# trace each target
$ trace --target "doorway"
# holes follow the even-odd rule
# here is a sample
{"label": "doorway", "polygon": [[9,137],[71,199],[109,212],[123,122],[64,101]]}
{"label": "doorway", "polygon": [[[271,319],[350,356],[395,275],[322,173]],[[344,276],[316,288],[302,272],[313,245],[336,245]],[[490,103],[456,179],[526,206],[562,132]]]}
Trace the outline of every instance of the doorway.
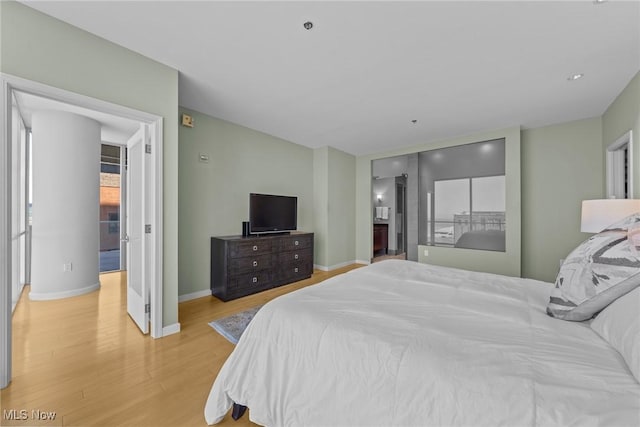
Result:
{"label": "doorway", "polygon": [[[372,179],[373,235],[372,239],[373,247],[372,262],[390,258],[418,260],[417,245],[418,214],[417,207],[418,185],[418,153],[410,154],[372,160],[371,165]],[[411,210],[409,206],[417,206]],[[381,245],[384,250],[380,250]]]}
{"label": "doorway", "polygon": [[118,145],[102,143],[101,148],[100,171],[100,243],[99,266],[100,273],[126,270],[126,242],[123,237],[125,232],[122,221],[126,209],[125,200],[125,181],[124,176],[127,165],[126,147]]}
{"label": "doorway", "polygon": [[148,290],[141,300],[146,303],[143,309],[147,314],[152,338],[163,337],[162,314],[162,142],[162,118],[158,116],[70,92],[16,77],[1,74],[3,101],[0,105],[0,132],[3,136],[0,140],[0,194],[0,260],[2,273],[0,277],[0,293],[2,302],[0,309],[0,388],[7,387],[11,377],[11,319],[14,278],[20,276],[15,274],[16,264],[13,259],[21,260],[20,253],[15,246],[16,235],[11,232],[22,217],[16,210],[13,187],[22,180],[24,171],[14,165],[12,153],[20,150],[11,137],[15,127],[12,120],[12,100],[16,94],[38,98],[46,102],[65,106],[66,111],[90,116],[103,124],[102,129],[110,130],[110,120],[123,120],[132,122],[147,129],[144,150],[147,166],[142,180],[144,199],[147,205],[143,226],[146,232],[144,236],[145,255],[141,267],[144,272],[145,284]]}
{"label": "doorway", "polygon": [[633,136],[630,129],[613,143],[607,147],[606,153],[607,191],[606,198],[611,198],[624,199],[633,198],[633,178],[634,174],[633,167]]}

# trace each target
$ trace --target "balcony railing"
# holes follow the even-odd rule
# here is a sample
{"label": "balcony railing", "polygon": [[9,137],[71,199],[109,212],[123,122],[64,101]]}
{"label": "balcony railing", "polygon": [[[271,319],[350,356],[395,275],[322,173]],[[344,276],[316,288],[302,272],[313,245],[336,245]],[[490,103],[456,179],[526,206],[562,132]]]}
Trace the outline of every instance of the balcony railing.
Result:
{"label": "balcony railing", "polygon": [[100,251],[105,251],[119,249],[120,247],[120,221],[100,221]]}
{"label": "balcony railing", "polygon": [[428,231],[427,236],[427,244],[441,245],[446,246],[453,246],[464,233],[471,231],[487,231],[489,230],[506,231],[506,220],[490,219],[482,219],[477,221],[460,220],[448,221],[431,221],[427,222]]}

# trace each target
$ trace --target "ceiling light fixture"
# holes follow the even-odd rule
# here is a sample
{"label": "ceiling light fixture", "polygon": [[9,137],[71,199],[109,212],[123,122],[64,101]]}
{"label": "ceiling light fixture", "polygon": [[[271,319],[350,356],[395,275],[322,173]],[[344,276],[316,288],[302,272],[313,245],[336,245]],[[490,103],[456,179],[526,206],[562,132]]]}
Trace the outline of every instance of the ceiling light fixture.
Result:
{"label": "ceiling light fixture", "polygon": [[416,124],[417,123],[417,119],[413,119],[412,121],[411,119],[411,123]]}
{"label": "ceiling light fixture", "polygon": [[303,24],[303,25],[306,30],[311,30],[313,27],[313,23],[309,21],[308,21]]}
{"label": "ceiling light fixture", "polygon": [[574,74],[568,77],[567,80],[572,81],[574,81],[579,79],[585,76],[583,75],[585,74],[579,73],[578,74]]}
{"label": "ceiling light fixture", "polygon": [[609,0],[593,0],[593,3],[597,5],[602,4],[608,1]]}

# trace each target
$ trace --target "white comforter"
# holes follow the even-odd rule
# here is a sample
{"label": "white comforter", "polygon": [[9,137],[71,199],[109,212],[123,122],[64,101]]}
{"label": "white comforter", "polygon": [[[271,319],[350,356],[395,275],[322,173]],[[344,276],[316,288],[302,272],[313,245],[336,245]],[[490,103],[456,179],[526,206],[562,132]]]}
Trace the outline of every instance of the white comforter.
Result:
{"label": "white comforter", "polygon": [[261,425],[320,426],[550,426],[640,426],[640,388],[620,355],[585,324],[556,320],[544,314],[552,285],[548,283],[425,265],[406,261],[385,261],[344,274],[273,300],[259,311],[217,376],[205,406],[205,420],[210,424],[220,422],[234,402],[248,406],[251,420]]}

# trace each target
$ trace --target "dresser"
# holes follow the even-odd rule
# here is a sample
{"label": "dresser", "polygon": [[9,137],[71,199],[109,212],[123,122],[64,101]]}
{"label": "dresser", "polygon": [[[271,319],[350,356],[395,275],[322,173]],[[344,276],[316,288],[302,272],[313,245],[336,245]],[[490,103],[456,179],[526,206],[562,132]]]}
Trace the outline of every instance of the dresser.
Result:
{"label": "dresser", "polygon": [[275,287],[305,279],[311,276],[313,272],[313,233],[293,232],[289,234],[250,236],[223,236],[211,238],[211,294],[222,300],[227,301]]}

